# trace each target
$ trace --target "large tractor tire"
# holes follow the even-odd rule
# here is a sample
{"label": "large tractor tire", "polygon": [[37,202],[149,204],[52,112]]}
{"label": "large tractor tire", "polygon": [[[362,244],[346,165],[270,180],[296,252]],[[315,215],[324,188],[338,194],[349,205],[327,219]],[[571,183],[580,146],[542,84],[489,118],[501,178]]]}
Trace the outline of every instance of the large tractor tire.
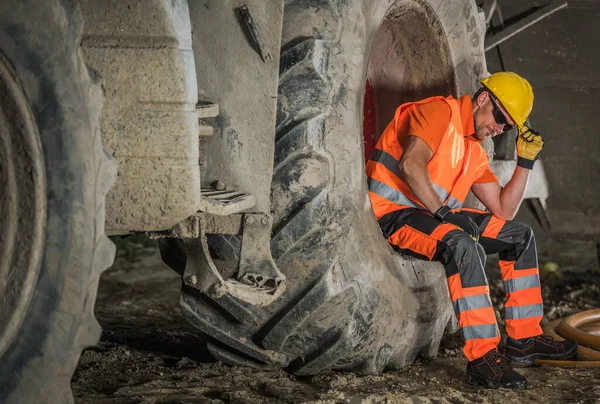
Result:
{"label": "large tractor tire", "polygon": [[114,246],[104,234],[104,198],[116,174],[116,165],[102,150],[99,129],[99,119],[103,98],[101,86],[80,58],[79,43],[83,22],[75,1],[37,0],[10,1],[1,0],[0,8],[0,403],[65,403],[73,401],[69,383],[83,348],[97,343],[101,330],[93,311],[100,272],[111,264],[114,257]]}
{"label": "large tractor tire", "polygon": [[[373,0],[287,0],[285,4],[278,98],[274,171],[271,196],[274,221],[271,248],[278,269],[287,277],[287,288],[284,294],[269,306],[258,308],[238,301],[215,299],[184,287],[182,297],[182,308],[185,318],[213,338],[208,347],[216,357],[228,363],[245,364],[276,363],[299,375],[313,374],[325,369],[352,369],[375,374],[387,368],[398,368],[412,363],[418,354],[435,356],[444,331],[453,318],[444,271],[440,264],[406,259],[396,254],[384,239],[375,219],[368,200],[363,149],[363,98],[367,74],[373,79],[380,121],[387,123],[400,103],[441,94],[459,95],[473,91],[480,76],[485,73],[481,19],[472,0]],[[173,258],[178,254],[177,242],[172,244],[171,254],[163,247],[163,256]],[[233,254],[238,243],[227,242]]]}

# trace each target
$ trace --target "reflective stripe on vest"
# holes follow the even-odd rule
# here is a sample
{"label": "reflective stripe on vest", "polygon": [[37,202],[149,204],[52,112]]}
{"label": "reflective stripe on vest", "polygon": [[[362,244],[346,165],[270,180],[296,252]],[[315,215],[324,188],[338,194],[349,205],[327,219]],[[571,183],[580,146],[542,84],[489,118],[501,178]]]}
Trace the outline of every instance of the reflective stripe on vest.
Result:
{"label": "reflective stripe on vest", "polygon": [[[417,208],[422,207],[415,203],[401,192],[379,181],[369,178],[368,179],[369,191],[374,193],[397,204]],[[374,161],[383,165],[395,175],[399,178],[401,177],[399,166],[399,161],[383,150],[375,149],[370,160]],[[433,187],[440,198],[448,206],[453,209],[460,209],[462,202],[451,196],[449,198],[449,192],[437,184],[433,183]]]}
{"label": "reflective stripe on vest", "polygon": [[447,125],[447,129],[438,148],[427,165],[429,174],[433,187],[443,202],[453,209],[460,209],[472,184],[476,178],[474,172],[487,165],[487,156],[479,143],[465,140],[464,127],[461,119],[459,102],[451,97],[433,97],[414,103],[407,103],[400,106],[396,112],[394,119],[383,133],[367,165],[368,183],[370,193],[384,199],[390,203],[383,201],[383,206],[376,214],[379,218],[384,214],[397,208],[389,205],[399,205],[403,207],[414,207],[424,209],[424,207],[411,191],[409,186],[401,177],[399,166],[402,150],[398,140],[399,135],[396,131],[396,122],[404,111],[412,105],[425,103],[435,100],[443,100],[451,107],[451,120]]}

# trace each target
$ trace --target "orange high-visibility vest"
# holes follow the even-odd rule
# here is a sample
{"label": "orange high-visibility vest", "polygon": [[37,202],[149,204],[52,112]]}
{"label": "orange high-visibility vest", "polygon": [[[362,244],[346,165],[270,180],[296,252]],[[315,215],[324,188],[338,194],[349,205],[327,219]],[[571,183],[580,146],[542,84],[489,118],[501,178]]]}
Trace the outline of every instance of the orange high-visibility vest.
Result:
{"label": "orange high-visibility vest", "polygon": [[[454,209],[460,209],[472,185],[485,171],[489,164],[487,154],[479,142],[467,139],[472,133],[465,133],[459,102],[451,96],[446,98],[440,96],[429,98],[421,101],[402,104],[396,111],[394,118],[382,134],[370,159],[367,163],[367,174],[370,200],[377,219],[390,212],[410,207],[426,209],[411,191],[409,186],[400,176],[399,161],[403,151],[402,142],[408,134],[398,133],[398,124],[403,112],[415,104],[423,104],[437,99],[445,101],[451,108],[451,121],[439,123],[448,126],[438,148],[427,165],[432,184],[443,203]],[[472,116],[464,118],[472,119]]]}

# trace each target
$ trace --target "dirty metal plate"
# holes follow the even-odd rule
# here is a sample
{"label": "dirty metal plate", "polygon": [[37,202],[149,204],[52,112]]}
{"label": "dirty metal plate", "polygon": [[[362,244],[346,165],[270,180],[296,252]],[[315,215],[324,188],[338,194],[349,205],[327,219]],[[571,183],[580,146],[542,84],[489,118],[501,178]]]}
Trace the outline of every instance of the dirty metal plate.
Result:
{"label": "dirty metal plate", "polygon": [[200,210],[209,213],[216,215],[230,215],[254,207],[256,203],[256,198],[253,194],[248,194],[232,189],[219,190],[212,188],[203,188],[201,191],[201,195]]}

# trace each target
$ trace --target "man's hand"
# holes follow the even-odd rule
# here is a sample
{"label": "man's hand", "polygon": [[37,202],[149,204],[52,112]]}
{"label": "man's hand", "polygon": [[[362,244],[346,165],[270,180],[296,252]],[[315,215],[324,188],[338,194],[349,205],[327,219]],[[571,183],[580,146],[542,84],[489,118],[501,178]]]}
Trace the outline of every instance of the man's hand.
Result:
{"label": "man's hand", "polygon": [[444,221],[452,224],[458,227],[462,230],[469,234],[474,241],[477,242],[479,238],[479,231],[478,227],[474,221],[469,217],[464,215],[460,215],[455,213],[449,213],[444,217]]}
{"label": "man's hand", "polygon": [[538,132],[523,125],[522,131],[519,131],[516,139],[517,155],[518,153],[517,165],[524,168],[531,170],[541,151],[544,145],[544,139]]}

